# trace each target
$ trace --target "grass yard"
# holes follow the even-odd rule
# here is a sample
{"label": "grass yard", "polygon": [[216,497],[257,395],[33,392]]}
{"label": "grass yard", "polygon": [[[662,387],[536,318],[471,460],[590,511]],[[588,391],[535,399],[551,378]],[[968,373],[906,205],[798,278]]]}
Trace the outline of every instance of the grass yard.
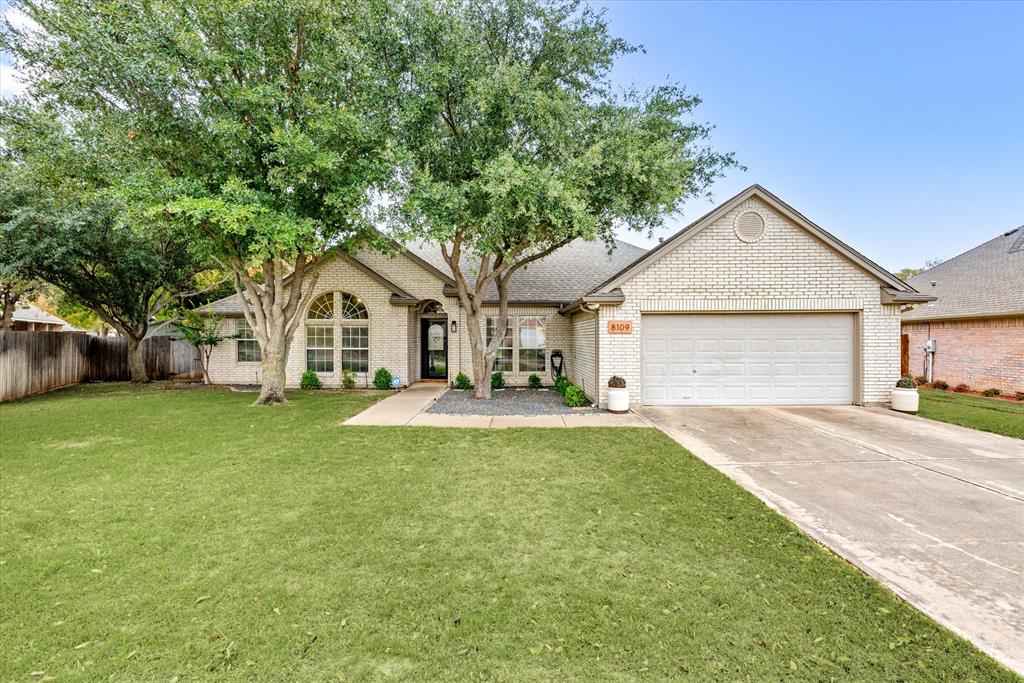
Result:
{"label": "grass yard", "polygon": [[561,680],[1012,681],[1012,674],[804,536],[749,494],[654,430],[456,430],[335,426],[376,398],[372,395],[296,394],[289,405],[270,409],[248,407],[253,397],[216,390],[177,391],[110,385],[78,387],[0,407],[0,680],[118,680]]}
{"label": "grass yard", "polygon": [[937,390],[921,388],[919,392],[920,398],[918,414],[923,417],[1017,438],[1024,439],[1024,402],[1018,402],[960,394]]}

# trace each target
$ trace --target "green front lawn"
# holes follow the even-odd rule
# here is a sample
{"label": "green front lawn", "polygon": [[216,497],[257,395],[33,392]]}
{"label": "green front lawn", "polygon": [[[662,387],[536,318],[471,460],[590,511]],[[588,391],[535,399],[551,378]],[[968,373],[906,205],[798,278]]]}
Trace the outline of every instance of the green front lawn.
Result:
{"label": "green front lawn", "polygon": [[372,395],[302,394],[277,409],[251,408],[252,396],[213,390],[176,391],[114,385],[79,387],[0,407],[0,579],[0,680],[119,680],[659,680],[1015,680],[1013,675],[805,536],[745,491],[653,429],[479,430],[338,427],[337,422],[376,399]]}
{"label": "green front lawn", "polygon": [[1024,439],[1024,402],[1013,402],[1001,399],[980,397],[937,390],[921,388],[919,392],[920,398],[918,414],[923,417],[1013,437]]}

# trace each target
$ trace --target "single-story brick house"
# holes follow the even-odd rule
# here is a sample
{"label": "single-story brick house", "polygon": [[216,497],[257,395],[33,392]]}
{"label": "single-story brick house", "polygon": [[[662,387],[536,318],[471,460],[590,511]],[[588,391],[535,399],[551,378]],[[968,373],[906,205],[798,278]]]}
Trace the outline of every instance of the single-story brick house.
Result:
{"label": "single-story brick house", "polygon": [[1024,226],[1020,226],[909,279],[908,283],[924,292],[939,297],[935,301],[919,305],[902,313],[905,357],[909,373],[927,376],[928,353],[922,348],[928,339],[934,340],[932,379],[945,381],[951,385],[965,384],[976,390],[994,387],[1009,393],[1024,391]]}
{"label": "single-story brick house", "polygon": [[[603,243],[577,241],[516,273],[511,282],[509,324],[497,365],[511,385],[523,384],[534,372],[550,382],[554,350],[561,351],[564,371],[593,401],[604,403],[610,376],[625,377],[632,403],[670,405],[727,404],[886,404],[900,369],[900,310],[902,304],[929,299],[806,218],[764,188],[754,184],[649,251],[619,241],[610,255]],[[295,387],[306,368],[318,371],[326,386],[339,386],[344,367],[355,373],[362,386],[377,368],[385,367],[406,384],[425,379],[452,380],[461,370],[471,375],[470,341],[451,277],[436,245],[412,244],[398,254],[342,253],[322,268],[316,293],[290,351],[286,381]],[[257,383],[259,351],[250,335],[235,296],[211,304],[211,309],[230,318],[227,331],[243,335],[217,347],[211,359],[211,377],[221,383]],[[487,337],[498,333],[495,316],[487,320]]]}

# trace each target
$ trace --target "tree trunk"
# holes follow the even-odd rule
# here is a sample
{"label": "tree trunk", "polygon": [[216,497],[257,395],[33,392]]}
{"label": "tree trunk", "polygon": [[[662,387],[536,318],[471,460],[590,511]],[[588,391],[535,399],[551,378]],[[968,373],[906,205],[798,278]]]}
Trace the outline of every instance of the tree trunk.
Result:
{"label": "tree trunk", "polygon": [[273,405],[287,402],[285,396],[287,349],[287,339],[284,334],[272,336],[261,348],[261,392],[254,405]]}
{"label": "tree trunk", "polygon": [[205,385],[213,385],[208,371],[210,358],[214,347],[212,346],[205,346],[197,347],[198,355],[198,360]]}
{"label": "tree trunk", "polygon": [[482,317],[479,312],[475,312],[470,308],[466,308],[466,325],[469,333],[471,345],[471,354],[473,365],[473,380],[476,399],[488,399],[492,398],[491,377],[495,355],[488,356],[485,339],[482,330]]}
{"label": "tree trunk", "polygon": [[132,383],[144,383],[149,382],[141,347],[141,340],[128,335],[127,340],[127,353],[131,379]]}

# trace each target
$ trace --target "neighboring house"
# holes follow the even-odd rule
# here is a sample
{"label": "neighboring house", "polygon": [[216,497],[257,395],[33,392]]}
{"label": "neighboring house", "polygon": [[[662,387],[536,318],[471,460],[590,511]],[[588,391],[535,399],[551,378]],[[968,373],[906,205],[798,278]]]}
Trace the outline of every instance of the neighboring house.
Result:
{"label": "neighboring house", "polygon": [[937,296],[938,300],[904,311],[902,328],[907,348],[905,357],[912,375],[926,375],[928,358],[923,346],[928,339],[935,340],[932,379],[946,381],[952,386],[963,383],[977,390],[993,387],[1009,392],[1024,391],[1024,225],[908,279],[908,283],[925,293]]}
{"label": "neighboring house", "polygon": [[51,314],[31,304],[17,304],[13,316],[13,331],[20,331],[75,332],[80,331],[62,319]]}
{"label": "neighboring house", "polygon": [[[511,282],[510,321],[497,365],[511,385],[522,385],[533,372],[550,381],[553,351],[561,350],[567,375],[595,401],[604,403],[610,376],[624,376],[633,403],[668,405],[733,404],[886,404],[900,369],[900,304],[929,300],[816,225],[757,184],[745,190],[648,252],[620,241],[610,256],[602,243],[577,241],[516,273]],[[289,386],[296,386],[306,368],[317,371],[327,386],[339,386],[343,367],[354,372],[363,386],[376,368],[385,367],[407,384],[424,379],[450,380],[471,368],[470,343],[452,280],[437,247],[418,243],[391,257],[371,252],[339,255],[321,270],[316,293],[290,349],[287,376]],[[215,383],[254,383],[259,381],[259,350],[243,318],[237,296],[211,303],[210,309],[229,318],[226,332],[241,335],[217,347],[210,362]],[[496,334],[496,305],[486,323],[486,338]]]}

